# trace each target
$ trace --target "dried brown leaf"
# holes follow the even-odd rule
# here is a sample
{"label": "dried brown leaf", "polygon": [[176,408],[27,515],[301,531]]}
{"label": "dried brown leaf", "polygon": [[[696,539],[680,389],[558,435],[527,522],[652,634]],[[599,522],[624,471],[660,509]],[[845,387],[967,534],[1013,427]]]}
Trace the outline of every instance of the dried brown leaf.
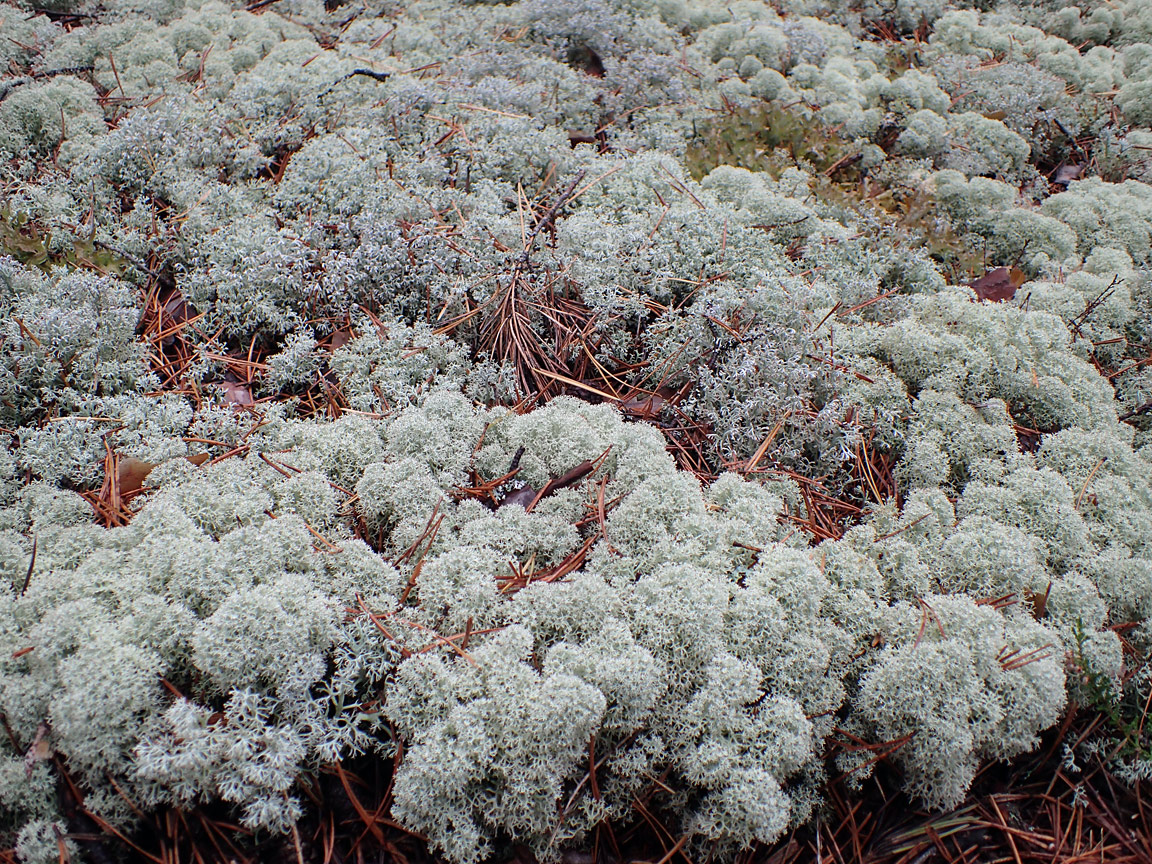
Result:
{"label": "dried brown leaf", "polygon": [[538,494],[536,489],[529,485],[524,485],[505,496],[500,502],[498,506],[501,507],[514,504],[518,504],[523,507],[526,508],[532,504]]}
{"label": "dried brown leaf", "polygon": [[146,478],[151,471],[155,468],[157,463],[148,462],[130,457],[120,457],[117,469],[117,475],[119,490],[122,495],[140,490],[143,486]]}
{"label": "dried brown leaf", "polygon": [[217,388],[222,392],[226,401],[231,404],[238,406],[249,406],[254,404],[254,400],[250,391],[246,386],[235,382],[225,381],[221,381],[216,384]]}
{"label": "dried brown leaf", "polygon": [[179,291],[174,291],[165,301],[162,308],[164,313],[173,324],[182,324],[195,317],[199,312],[187,301]]}
{"label": "dried brown leaf", "polygon": [[[159,463],[148,462],[131,457],[119,457],[117,469],[117,476],[120,495],[124,495],[141,490],[147,477]],[[210,459],[210,454],[203,453],[182,457],[196,466],[202,465]]]}
{"label": "dried brown leaf", "polygon": [[1067,164],[1060,167],[1057,171],[1053,179],[1053,184],[1066,186],[1071,182],[1080,178],[1085,166],[1082,164]]}
{"label": "dried brown leaf", "polygon": [[621,409],[630,416],[642,419],[650,419],[658,416],[667,402],[665,398],[656,394],[643,397],[635,396],[620,402]]}
{"label": "dried brown leaf", "polygon": [[42,721],[38,727],[33,741],[25,755],[25,770],[26,778],[30,778],[37,763],[52,758],[53,752],[49,736],[49,726]]}
{"label": "dried brown leaf", "polygon": [[975,291],[979,299],[994,302],[1003,302],[1013,298],[1017,290],[1025,281],[1026,277],[1023,271],[1015,267],[1010,268],[1001,266],[988,271],[984,275],[968,283]]}

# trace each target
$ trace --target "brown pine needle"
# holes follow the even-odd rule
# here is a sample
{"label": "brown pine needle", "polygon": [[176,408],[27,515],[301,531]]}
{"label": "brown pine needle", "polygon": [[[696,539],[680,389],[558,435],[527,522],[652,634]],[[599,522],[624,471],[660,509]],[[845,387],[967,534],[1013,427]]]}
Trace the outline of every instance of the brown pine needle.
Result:
{"label": "brown pine needle", "polygon": [[1090,472],[1077,496],[1073,507],[1078,510],[1081,502],[1086,492],[1089,485],[1096,474],[1105,461],[1105,457],[1101,457],[1097,462]]}
{"label": "brown pine needle", "polygon": [[618,401],[618,397],[612,395],[604,391],[555,372],[553,372],[535,367],[532,367],[531,371],[536,374],[543,375],[547,377],[595,394],[611,401]]}
{"label": "brown pine needle", "polygon": [[791,415],[792,411],[787,411],[782,418],[778,420],[747,464],[744,470],[745,474],[752,473],[760,461],[766,453]]}

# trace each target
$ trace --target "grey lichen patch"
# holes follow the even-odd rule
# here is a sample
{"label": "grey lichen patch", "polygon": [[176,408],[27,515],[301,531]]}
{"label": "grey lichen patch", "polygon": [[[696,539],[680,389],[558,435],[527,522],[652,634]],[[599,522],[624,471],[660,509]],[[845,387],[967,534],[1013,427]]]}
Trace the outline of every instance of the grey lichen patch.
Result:
{"label": "grey lichen patch", "polygon": [[[1079,575],[1099,554],[1091,536],[1029,509],[1033,493],[1023,470],[967,483],[961,522],[922,491],[899,512],[883,508],[848,537],[810,549],[786,545],[780,498],[729,473],[707,487],[676,469],[654,429],[577,400],[560,399],[523,416],[485,410],[447,394],[383,422],[274,424],[249,436],[252,452],[207,468],[180,459],[161,467],[130,526],[108,530],[77,523],[67,509],[29,488],[5,512],[14,583],[31,555],[24,531],[37,537],[36,568],[27,592],[10,594],[4,606],[8,647],[0,697],[17,738],[28,739],[49,719],[54,747],[93,784],[106,774],[146,802],[230,801],[248,825],[282,830],[300,813],[292,779],[340,753],[393,748],[384,717],[407,746],[395,785],[396,814],[457,861],[476,861],[509,835],[548,856],[607,817],[623,818],[650,775],[675,777],[686,830],[731,847],[772,840],[805,810],[790,790],[821,756],[838,711],[856,734],[912,741],[901,756],[912,790],[934,805],[951,804],[962,794],[979,759],[1022,753],[1057,716],[1066,696],[1062,652],[1077,625],[1093,635],[1092,661],[1109,675],[1118,672],[1118,643],[1105,628],[1113,602],[1147,604],[1144,593],[1113,599],[1110,586]],[[518,448],[542,476],[607,450],[612,455],[551,516],[453,499],[470,463],[504,466]],[[396,568],[352,536],[325,479],[337,477],[358,491],[353,504],[397,561],[406,547],[420,546],[420,566]],[[520,572],[546,573],[580,551],[587,544],[586,562],[569,578],[506,591]],[[980,606],[989,596],[1039,596],[1048,580],[1048,620],[1038,623],[1027,605]],[[326,433],[335,433],[367,460],[324,463]],[[606,760],[598,769],[599,799],[582,784],[590,739]],[[612,506],[603,524],[581,518],[600,483]],[[269,463],[316,466],[321,483],[287,479]],[[383,683],[382,715],[360,708]],[[402,494],[401,472],[419,480],[419,495]],[[185,694],[176,700],[157,683],[161,677]]]}
{"label": "grey lichen patch", "polygon": [[[910,793],[935,808],[960,802],[981,762],[1026,753],[1072,700],[1105,699],[1147,681],[1152,609],[1152,324],[1152,210],[1147,159],[1152,26],[1141,0],[1080,12],[1038,2],[982,12],[932,0],[856,4],[656,2],[419,3],[381,9],[285,0],[256,14],[205,0],[53,5],[95,17],[74,28],[1,5],[0,152],[5,204],[0,280],[0,706],[11,735],[0,741],[0,828],[25,862],[59,857],[55,762],[24,758],[47,748],[85,789],[89,810],[124,832],[136,818],[124,798],[148,808],[223,802],[249,830],[288,831],[310,804],[298,783],[341,757],[399,754],[392,815],[455,863],[473,864],[520,843],[548,861],[651,791],[695,859],[728,857],[810,818],[830,766],[862,782],[876,752],[891,751]],[[974,279],[1001,267],[1020,277],[998,302],[982,300]]]}

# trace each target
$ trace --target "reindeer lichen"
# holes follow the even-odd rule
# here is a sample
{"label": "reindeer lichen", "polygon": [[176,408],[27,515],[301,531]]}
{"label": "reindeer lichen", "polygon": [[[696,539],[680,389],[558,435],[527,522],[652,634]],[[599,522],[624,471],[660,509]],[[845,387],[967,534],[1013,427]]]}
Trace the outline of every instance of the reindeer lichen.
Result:
{"label": "reindeer lichen", "polygon": [[[302,785],[339,759],[371,756],[395,765],[391,816],[456,864],[485,861],[519,844],[549,862],[605,824],[636,820],[634,801],[652,799],[692,860],[725,860],[812,818],[832,765],[862,782],[880,752],[899,765],[907,792],[933,808],[958,805],[982,762],[1024,754],[1074,701],[1132,698],[1152,650],[1152,372],[1152,196],[1148,182],[1152,23],[1140,0],[1066,10],[1047,0],[982,9],[934,0],[675,2],[636,0],[326,4],[303,0],[236,8],[211,0],[58,0],[45,9],[0,4],[0,175],[0,583],[0,844],[28,863],[84,855],[83,840],[55,789],[71,782],[87,810],[123,834],[159,807],[224,806],[251,832],[289,832],[312,804]],[[1123,777],[1146,777],[1146,762],[1125,751]]]}

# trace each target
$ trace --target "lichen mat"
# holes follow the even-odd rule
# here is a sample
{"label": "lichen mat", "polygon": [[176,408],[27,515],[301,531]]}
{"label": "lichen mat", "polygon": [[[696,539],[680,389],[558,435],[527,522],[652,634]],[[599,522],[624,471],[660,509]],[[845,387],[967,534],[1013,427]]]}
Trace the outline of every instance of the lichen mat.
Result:
{"label": "lichen mat", "polygon": [[1068,765],[1089,754],[1129,785],[1152,777],[1145,698],[1152,684],[1152,6],[1141,0],[1071,7],[1045,0],[979,10],[944,1],[525,0],[512,3],[266,0],[245,8],[195,0],[58,0],[47,7],[0,5],[0,459],[0,857],[32,864],[123,855],[158,861],[192,834],[254,849],[280,835],[299,860],[324,860],[325,788],[337,789],[365,841],[387,849],[382,826],[412,833],[453,864],[595,848],[621,858],[614,831],[652,825],[667,860],[726,860],[815,819],[832,781],[856,791],[883,765],[920,806],[949,809],[961,803],[981,765],[1027,753],[1076,706],[1093,706],[1105,720],[1067,750]]}

